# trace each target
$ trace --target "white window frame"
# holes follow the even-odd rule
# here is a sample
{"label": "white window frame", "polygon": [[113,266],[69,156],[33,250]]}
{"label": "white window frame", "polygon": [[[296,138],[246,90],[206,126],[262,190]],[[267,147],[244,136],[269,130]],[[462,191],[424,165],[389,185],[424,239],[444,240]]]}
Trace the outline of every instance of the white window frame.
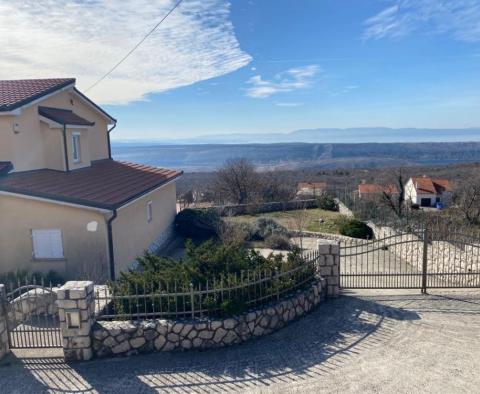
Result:
{"label": "white window frame", "polygon": [[153,218],[153,212],[152,207],[153,203],[152,201],[148,201],[146,207],[147,219],[147,223],[148,223],[152,222]]}
{"label": "white window frame", "polygon": [[32,257],[36,260],[64,260],[64,256],[63,237],[61,229],[31,229],[32,245]]}
{"label": "white window frame", "polygon": [[81,133],[79,132],[73,132],[72,135],[72,152],[73,162],[76,163],[80,163],[81,161]]}

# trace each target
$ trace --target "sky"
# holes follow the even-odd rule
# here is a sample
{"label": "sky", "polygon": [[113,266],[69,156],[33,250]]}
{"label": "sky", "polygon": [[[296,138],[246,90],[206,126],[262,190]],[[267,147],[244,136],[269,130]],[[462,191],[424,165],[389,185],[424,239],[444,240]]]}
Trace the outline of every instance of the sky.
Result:
{"label": "sky", "polygon": [[480,127],[480,0],[185,0],[136,51],[111,74],[94,87],[89,88],[128,52],[173,6],[178,0],[83,0],[0,0],[0,79],[77,77],[77,87],[119,120],[113,139],[176,139],[215,134],[242,133],[276,133],[308,128],[384,127],[463,128]]}

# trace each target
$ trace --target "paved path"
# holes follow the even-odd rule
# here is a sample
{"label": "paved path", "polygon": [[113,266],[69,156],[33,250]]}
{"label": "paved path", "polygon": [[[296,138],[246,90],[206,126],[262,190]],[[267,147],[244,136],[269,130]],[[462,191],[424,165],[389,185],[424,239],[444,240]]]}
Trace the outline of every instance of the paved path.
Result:
{"label": "paved path", "polygon": [[436,393],[464,393],[479,392],[480,382],[480,292],[436,292],[432,295],[422,296],[417,291],[353,293],[325,303],[307,317],[272,335],[240,346],[212,351],[169,354],[153,354],[67,365],[54,353],[42,351],[24,358],[18,352],[0,365],[0,393],[54,392],[143,393],[163,392],[174,393],[220,393],[232,391],[261,393],[296,392],[356,393],[360,392],[383,393],[409,393],[413,392]]}

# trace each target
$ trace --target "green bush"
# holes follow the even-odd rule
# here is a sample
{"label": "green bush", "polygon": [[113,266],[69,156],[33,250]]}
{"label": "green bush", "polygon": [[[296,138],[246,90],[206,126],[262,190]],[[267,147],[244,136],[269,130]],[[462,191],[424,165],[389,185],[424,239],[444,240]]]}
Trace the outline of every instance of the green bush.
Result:
{"label": "green bush", "polygon": [[26,271],[18,270],[17,271],[0,274],[0,284],[6,284],[9,290],[13,290],[13,288],[29,284],[43,285],[47,287],[61,285],[65,283],[65,279],[61,275],[56,272],[51,270],[46,273],[42,273],[38,272],[30,273]]}
{"label": "green bush", "polygon": [[[116,315],[124,315],[127,319],[133,313],[141,314],[159,311],[175,313],[182,310],[189,311],[191,301],[190,292],[191,286],[195,289],[234,289],[207,293],[196,293],[193,300],[197,309],[200,305],[210,315],[228,316],[241,313],[249,307],[248,301],[258,297],[258,281],[260,277],[273,276],[276,271],[284,272],[300,266],[304,267],[287,276],[282,276],[278,280],[262,282],[262,292],[265,302],[269,302],[269,297],[290,289],[296,285],[304,287],[306,277],[313,277],[313,266],[306,265],[299,248],[293,248],[286,257],[279,255],[262,256],[255,251],[235,246],[220,244],[212,239],[196,246],[190,241],[186,242],[185,258],[177,260],[156,256],[150,253],[138,258],[139,268],[122,273],[116,283],[110,284],[112,292],[117,296],[144,294],[148,296],[138,300],[127,298],[118,298],[110,307]],[[184,293],[188,296],[176,295],[167,296],[171,293]],[[163,298],[155,295],[160,293],[164,294]],[[256,283],[249,286],[245,284]]]}
{"label": "green bush", "polygon": [[340,225],[339,230],[340,234],[351,237],[355,238],[366,239],[373,239],[373,230],[365,223],[359,220],[353,219],[344,222]]}
{"label": "green bush", "polygon": [[288,229],[278,223],[274,220],[269,218],[265,218],[261,217],[256,220],[251,226],[250,235],[250,240],[255,240],[260,241],[264,240],[269,237],[274,235],[278,235],[288,237],[289,233]]}
{"label": "green bush", "polygon": [[176,228],[179,234],[183,235],[185,237],[195,239],[206,239],[217,236],[217,233],[220,222],[220,214],[214,209],[185,209],[177,214],[175,221]]}
{"label": "green bush", "polygon": [[290,250],[291,248],[291,243],[289,238],[285,236],[278,234],[274,234],[265,239],[265,244],[268,248],[272,249],[285,250]]}
{"label": "green bush", "polygon": [[330,211],[338,211],[338,205],[334,198],[332,196],[325,194],[323,194],[317,198],[317,207],[320,209]]}

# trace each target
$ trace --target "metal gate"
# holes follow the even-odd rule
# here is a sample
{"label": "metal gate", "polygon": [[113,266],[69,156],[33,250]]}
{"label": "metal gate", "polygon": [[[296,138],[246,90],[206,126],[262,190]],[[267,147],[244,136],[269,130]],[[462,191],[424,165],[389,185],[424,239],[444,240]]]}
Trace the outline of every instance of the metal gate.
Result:
{"label": "metal gate", "polygon": [[421,230],[417,232],[397,233],[378,239],[368,241],[360,240],[342,241],[340,247],[340,287],[347,289],[421,289],[423,293],[429,288],[473,288],[480,287],[480,239],[472,235],[457,232]]}
{"label": "metal gate", "polygon": [[10,348],[43,348],[62,347],[62,339],[58,315],[58,310],[55,302],[57,297],[51,286],[49,287],[33,285],[25,285],[17,288],[8,293],[6,298],[7,324],[9,343]]}

